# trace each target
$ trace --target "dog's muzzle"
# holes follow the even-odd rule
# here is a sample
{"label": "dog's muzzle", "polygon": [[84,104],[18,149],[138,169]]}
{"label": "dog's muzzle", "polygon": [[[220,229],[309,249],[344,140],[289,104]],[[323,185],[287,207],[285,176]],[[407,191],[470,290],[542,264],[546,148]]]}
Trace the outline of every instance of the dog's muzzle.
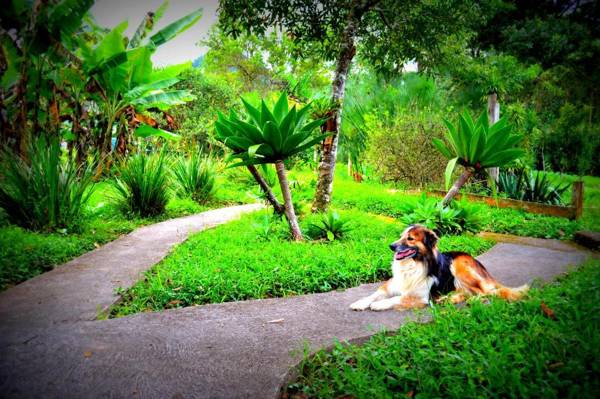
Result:
{"label": "dog's muzzle", "polygon": [[418,253],[418,249],[417,248],[401,245],[391,244],[390,249],[395,252],[394,257],[395,260],[401,260],[415,257]]}

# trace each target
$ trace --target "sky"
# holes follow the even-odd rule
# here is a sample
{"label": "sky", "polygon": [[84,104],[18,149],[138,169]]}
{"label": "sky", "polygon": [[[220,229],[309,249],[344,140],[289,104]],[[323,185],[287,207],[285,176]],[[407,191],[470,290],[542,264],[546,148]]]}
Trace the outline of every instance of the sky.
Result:
{"label": "sky", "polygon": [[[196,24],[175,38],[159,47],[153,55],[152,60],[158,66],[180,63],[193,60],[205,53],[207,49],[198,45],[198,41],[204,38],[217,19],[218,0],[170,0],[169,5],[160,21],[154,28],[154,32],[199,8],[203,8],[203,16]],[[162,4],[163,0],[97,0],[90,11],[98,24],[105,27],[112,28],[124,20],[128,20],[129,24],[125,34],[131,38],[144,15],[149,11],[154,11]]]}

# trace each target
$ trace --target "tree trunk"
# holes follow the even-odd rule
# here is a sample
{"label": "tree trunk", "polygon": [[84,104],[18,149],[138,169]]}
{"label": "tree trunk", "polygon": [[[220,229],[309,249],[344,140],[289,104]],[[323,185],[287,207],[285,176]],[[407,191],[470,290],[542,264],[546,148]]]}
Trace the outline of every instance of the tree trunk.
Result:
{"label": "tree trunk", "polygon": [[289,186],[287,179],[285,167],[283,161],[277,161],[275,164],[284,200],[285,212],[286,217],[289,225],[293,240],[298,241],[302,241],[303,239],[302,235],[295,212],[294,207],[292,201],[291,194]]}
{"label": "tree trunk", "polygon": [[281,215],[285,212],[285,208],[276,198],[271,188],[267,183],[259,172],[254,165],[248,165],[247,167],[250,172],[259,185],[262,190],[265,194],[269,203],[272,205],[276,213]]}
{"label": "tree trunk", "polygon": [[318,170],[318,180],[312,207],[313,212],[326,212],[331,202],[331,197],[336,160],[340,126],[341,126],[341,115],[347,77],[350,69],[353,58],[356,52],[355,43],[355,37],[358,25],[362,15],[370,5],[363,4],[360,10],[357,9],[357,1],[353,2],[353,9],[349,12],[347,25],[341,39],[341,49],[338,58],[334,78],[332,85],[332,101],[333,109],[330,114],[330,118],[326,123],[326,132],[332,133],[323,142],[321,153],[321,159]]}
{"label": "tree trunk", "polygon": [[473,175],[474,171],[470,168],[465,168],[464,172],[460,176],[448,192],[442,201],[442,205],[444,206],[448,205],[451,201],[458,193],[460,189],[469,179]]}
{"label": "tree trunk", "polygon": [[[499,103],[497,100],[497,93],[490,93],[488,96],[488,113],[489,125],[491,126],[496,123],[499,119],[500,107]],[[489,174],[495,182],[498,182],[499,174],[499,170],[498,166],[493,168],[489,168],[488,171]]]}

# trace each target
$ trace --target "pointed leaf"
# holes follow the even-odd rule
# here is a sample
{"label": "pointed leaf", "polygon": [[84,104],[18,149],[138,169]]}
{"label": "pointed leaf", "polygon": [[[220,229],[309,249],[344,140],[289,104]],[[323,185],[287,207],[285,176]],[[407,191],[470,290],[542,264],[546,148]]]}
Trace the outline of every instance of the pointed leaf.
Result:
{"label": "pointed leaf", "polygon": [[445,189],[447,190],[449,189],[452,176],[454,170],[457,162],[458,161],[458,157],[451,159],[448,163],[445,172]]}
{"label": "pointed leaf", "polygon": [[155,137],[155,136],[164,138],[170,140],[180,140],[181,136],[165,130],[161,129],[157,129],[145,124],[141,124],[135,131],[135,135],[145,138],[148,137]]}
{"label": "pointed leaf", "polygon": [[155,46],[159,46],[172,39],[189,28],[197,22],[201,18],[202,14],[202,9],[199,9],[191,13],[168,25],[155,34],[150,37],[149,41]]}
{"label": "pointed leaf", "polygon": [[278,124],[279,123],[280,123],[288,111],[288,104],[287,95],[283,92],[282,92],[276,104],[275,103],[274,111],[273,113]]}

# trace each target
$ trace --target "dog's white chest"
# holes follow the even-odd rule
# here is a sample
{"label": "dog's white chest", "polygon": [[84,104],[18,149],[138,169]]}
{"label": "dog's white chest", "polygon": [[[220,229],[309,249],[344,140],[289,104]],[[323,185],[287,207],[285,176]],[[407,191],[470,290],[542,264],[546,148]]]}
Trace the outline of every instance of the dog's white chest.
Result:
{"label": "dog's white chest", "polygon": [[409,259],[410,260],[396,261],[392,262],[392,269],[393,277],[388,283],[387,290],[390,295],[399,295],[422,290],[428,292],[427,275],[427,269],[421,264]]}

